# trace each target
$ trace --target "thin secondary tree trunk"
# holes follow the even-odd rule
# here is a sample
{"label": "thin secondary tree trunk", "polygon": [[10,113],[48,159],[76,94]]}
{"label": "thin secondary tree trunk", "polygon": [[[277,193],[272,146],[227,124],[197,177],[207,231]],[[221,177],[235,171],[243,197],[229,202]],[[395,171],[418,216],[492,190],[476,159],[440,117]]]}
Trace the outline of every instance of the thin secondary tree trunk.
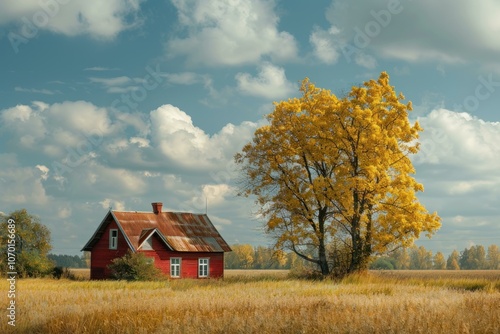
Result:
{"label": "thin secondary tree trunk", "polygon": [[320,269],[323,276],[326,276],[330,274],[330,270],[327,257],[325,243],[325,227],[326,213],[327,211],[325,206],[319,210],[318,217],[319,236],[318,257]]}
{"label": "thin secondary tree trunk", "polygon": [[324,244],[324,240],[323,238],[320,242],[318,249],[318,263],[320,267],[322,275],[326,276],[330,274],[330,270],[328,264],[326,253],[326,248]]}
{"label": "thin secondary tree trunk", "polygon": [[351,234],[352,240],[352,254],[351,261],[349,269],[349,273],[353,273],[362,269],[363,257],[363,242],[361,237],[360,220],[359,216],[355,216],[352,220]]}

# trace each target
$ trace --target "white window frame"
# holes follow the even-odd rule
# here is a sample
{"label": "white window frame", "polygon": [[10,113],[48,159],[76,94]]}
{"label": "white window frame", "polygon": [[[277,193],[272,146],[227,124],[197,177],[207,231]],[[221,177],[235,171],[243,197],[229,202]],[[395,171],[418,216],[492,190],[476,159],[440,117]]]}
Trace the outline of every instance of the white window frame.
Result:
{"label": "white window frame", "polygon": [[[109,249],[117,249],[118,243],[118,229],[110,229],[109,232]],[[115,231],[116,235],[114,237],[113,234]]]}
{"label": "white window frame", "polygon": [[[181,275],[181,267],[182,259],[178,257],[172,257],[174,258],[170,258],[170,276],[176,278],[180,277]],[[178,263],[173,263],[174,261]]]}
{"label": "white window frame", "polygon": [[209,277],[209,258],[199,258],[198,261],[198,277]]}

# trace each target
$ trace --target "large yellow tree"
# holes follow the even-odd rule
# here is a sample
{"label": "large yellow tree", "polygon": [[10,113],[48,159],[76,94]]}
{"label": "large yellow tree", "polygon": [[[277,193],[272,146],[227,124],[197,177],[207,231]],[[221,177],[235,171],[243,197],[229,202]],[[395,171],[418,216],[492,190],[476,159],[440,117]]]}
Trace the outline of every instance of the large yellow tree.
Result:
{"label": "large yellow tree", "polygon": [[234,158],[242,169],[244,180],[242,186],[244,195],[255,195],[260,206],[262,215],[266,220],[266,231],[276,237],[276,247],[291,249],[301,257],[317,264],[324,276],[330,274],[337,260],[329,255],[329,245],[341,243],[350,258],[345,273],[366,269],[370,256],[398,246],[408,246],[423,232],[427,232],[429,236],[440,227],[440,219],[436,213],[430,214],[416,197],[416,193],[424,189],[411,175],[416,173],[408,155],[417,153],[419,146],[417,141],[421,128],[418,123],[412,125],[408,119],[411,103],[404,104],[404,95],[396,94],[389,82],[389,75],[383,71],[377,80],[371,80],[360,86],[355,86],[345,97],[339,98],[328,90],[318,88],[306,78],[301,85],[302,96],[277,103],[273,112],[267,116],[268,124],[256,130],[253,141],[247,144]]}

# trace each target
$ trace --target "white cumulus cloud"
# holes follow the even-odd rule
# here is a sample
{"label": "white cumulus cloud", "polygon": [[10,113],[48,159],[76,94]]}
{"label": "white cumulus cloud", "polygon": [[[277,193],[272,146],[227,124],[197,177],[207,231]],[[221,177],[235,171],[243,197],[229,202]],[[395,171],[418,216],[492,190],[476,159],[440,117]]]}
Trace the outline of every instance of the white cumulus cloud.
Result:
{"label": "white cumulus cloud", "polygon": [[[437,211],[443,219],[441,233],[455,233],[454,237],[461,239],[472,232],[465,230],[461,231],[466,224],[467,228],[474,231],[484,233],[485,229],[491,232],[498,231],[497,222],[500,211],[498,207],[498,201],[500,197],[500,159],[500,148],[497,143],[500,142],[500,122],[491,122],[483,120],[466,113],[456,112],[442,108],[434,110],[427,115],[417,118],[424,130],[421,134],[421,151],[412,159],[416,169],[416,179],[424,185],[425,190],[419,196],[429,209]],[[458,220],[457,216],[466,218]]]}
{"label": "white cumulus cloud", "polygon": [[287,80],[284,69],[273,65],[269,63],[265,63],[260,66],[258,76],[253,78],[249,73],[238,73],[235,77],[238,89],[243,93],[249,95],[261,97],[269,99],[278,99],[296,92],[298,88],[293,84]]}
{"label": "white cumulus cloud", "polygon": [[108,198],[107,198],[102,201],[98,203],[101,204],[102,208],[107,209],[111,208],[112,210],[121,211],[125,211],[125,206],[124,202],[110,199]]}
{"label": "white cumulus cloud", "polygon": [[117,36],[121,31],[135,27],[141,23],[138,14],[142,0],[109,0],[105,1],[93,0],[51,1],[25,0],[21,1],[0,1],[0,25],[12,23],[19,25],[19,35],[31,38],[33,34],[40,29],[70,36],[86,34],[98,39],[111,39]]}
{"label": "white cumulus cloud", "polygon": [[479,61],[489,68],[499,68],[500,41],[497,37],[500,33],[500,3],[495,0],[485,0],[478,2],[471,2],[467,0],[452,0],[392,1],[378,0],[353,3],[347,0],[335,0],[326,12],[327,20],[331,23],[331,27],[341,32],[336,38],[341,40],[345,43],[340,49],[344,57],[353,59],[359,52],[370,55],[373,51],[380,56],[413,62],[432,61],[443,63],[455,63]]}
{"label": "white cumulus cloud", "polygon": [[321,61],[327,64],[333,64],[337,62],[341,54],[339,50],[340,42],[337,38],[341,31],[337,27],[332,26],[329,30],[323,30],[317,27],[316,26],[314,30],[311,34],[309,40],[313,47],[313,51],[315,56]]}
{"label": "white cumulus cloud", "polygon": [[485,121],[464,112],[456,112],[445,109],[436,109],[426,116],[418,119],[425,131],[421,134],[421,143],[422,149],[417,158],[417,162],[428,163],[434,163],[453,164],[462,168],[477,169],[481,169],[500,168],[500,162],[497,158],[500,153],[500,147],[494,143],[500,142],[500,123]]}
{"label": "white cumulus cloud", "polygon": [[173,4],[177,8],[180,26],[185,30],[185,37],[175,37],[168,40],[166,47],[168,56],[184,56],[189,64],[220,65],[235,65],[259,62],[263,56],[269,56],[273,59],[278,60],[294,59],[297,55],[297,44],[293,36],[287,32],[278,30],[278,17],[274,11],[274,1],[252,0],[172,0]]}
{"label": "white cumulus cloud", "polygon": [[221,162],[231,159],[235,152],[243,146],[246,140],[249,140],[256,128],[256,124],[251,122],[245,122],[238,126],[232,124],[228,124],[217,133],[211,136],[206,133],[200,128],[194,125],[190,116],[183,111],[176,107],[171,105],[164,105],[151,112],[151,139],[154,146],[159,148],[163,155],[177,165],[180,166],[197,169],[211,169],[217,166],[221,166]]}

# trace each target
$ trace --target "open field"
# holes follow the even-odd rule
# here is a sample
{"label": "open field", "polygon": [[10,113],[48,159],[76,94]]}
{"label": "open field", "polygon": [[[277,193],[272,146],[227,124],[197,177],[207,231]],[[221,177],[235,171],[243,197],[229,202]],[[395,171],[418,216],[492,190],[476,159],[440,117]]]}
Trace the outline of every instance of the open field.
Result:
{"label": "open field", "polygon": [[80,268],[73,268],[69,271],[78,279],[89,280],[90,278],[90,269]]}
{"label": "open field", "polygon": [[383,278],[390,278],[404,280],[425,280],[448,279],[477,279],[496,280],[500,280],[500,270],[377,270],[369,271],[373,274]]}
{"label": "open field", "polygon": [[[29,279],[17,280],[16,317],[16,331],[12,331],[4,314],[0,325],[0,333],[225,333],[500,333],[500,271],[455,272],[425,271],[384,271],[349,277],[340,282],[287,279],[283,272],[228,271],[225,280],[178,280],[155,282],[71,281],[67,280]],[[0,298],[6,315],[7,293],[2,293]],[[8,290],[6,279],[1,281],[0,288],[4,291]]]}
{"label": "open field", "polygon": [[[415,270],[394,270],[390,271],[386,270],[374,270],[369,272],[377,277],[401,280],[425,280],[448,279],[475,279],[500,280],[500,270]],[[288,270],[255,270],[233,269],[225,269],[225,278],[242,277],[264,277],[281,279],[285,279],[290,271]],[[88,280],[90,277],[90,269],[69,269],[78,279]]]}

